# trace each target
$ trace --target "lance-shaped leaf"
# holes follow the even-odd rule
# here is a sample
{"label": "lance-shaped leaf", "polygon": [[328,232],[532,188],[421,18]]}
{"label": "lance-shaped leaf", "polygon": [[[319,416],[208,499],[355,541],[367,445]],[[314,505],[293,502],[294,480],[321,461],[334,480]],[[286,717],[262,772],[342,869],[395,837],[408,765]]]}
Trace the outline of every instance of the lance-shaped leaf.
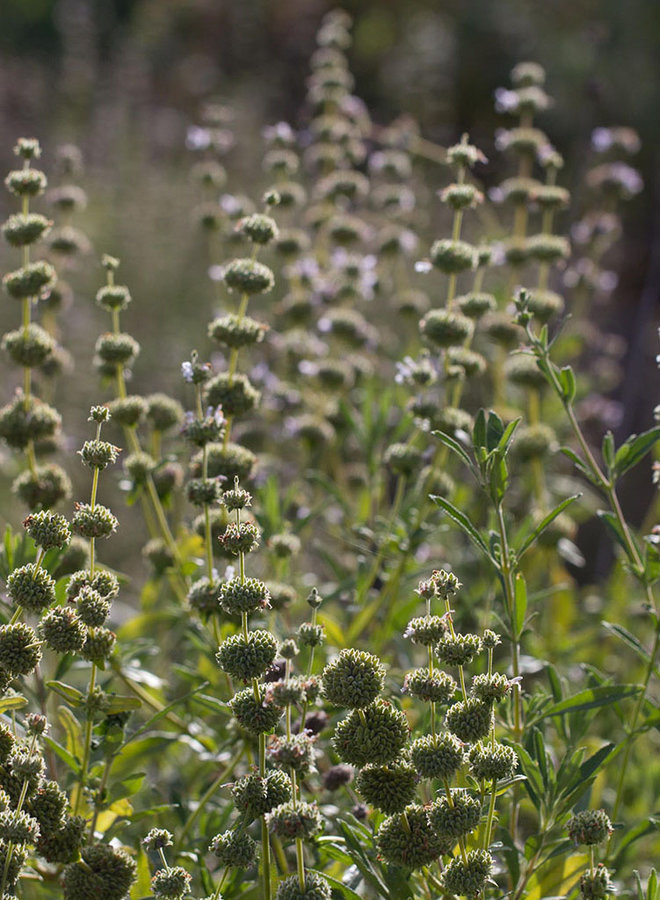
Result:
{"label": "lance-shaped leaf", "polygon": [[560,503],[539,522],[525,539],[517,552],[519,560],[523,555],[558,516],[571,504],[581,497],[582,493],[577,493],[567,498]]}

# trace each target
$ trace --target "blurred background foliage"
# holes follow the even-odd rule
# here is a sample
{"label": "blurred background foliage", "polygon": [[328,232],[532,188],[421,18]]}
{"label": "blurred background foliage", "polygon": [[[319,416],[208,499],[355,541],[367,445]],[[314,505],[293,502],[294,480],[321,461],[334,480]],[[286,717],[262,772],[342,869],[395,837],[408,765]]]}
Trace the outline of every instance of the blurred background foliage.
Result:
{"label": "blurred background foliage", "polygon": [[[305,85],[316,28],[330,4],[316,0],[104,0],[4,0],[0,33],[0,157],[5,171],[13,165],[12,147],[18,134],[37,135],[44,147],[43,164],[47,171],[57,145],[69,141],[80,145],[87,165],[84,183],[91,201],[83,222],[94,252],[71,277],[78,296],[66,322],[82,372],[103,319],[91,300],[101,280],[100,254],[108,251],[122,258],[122,274],[136,299],[125,323],[145,347],[136,371],[140,390],[169,389],[181,394],[177,366],[204,337],[199,326],[213,310],[213,292],[207,278],[208,250],[190,220],[197,198],[189,177],[191,158],[185,135],[208,97],[217,97],[234,110],[236,143],[226,160],[230,176],[227,190],[255,195],[268,183],[254,185],[263,150],[262,124],[284,119],[301,128],[306,122]],[[493,90],[506,83],[513,64],[534,58],[547,69],[547,86],[555,102],[542,124],[568,162],[561,181],[572,189],[585,173],[591,130],[600,125],[624,124],[639,130],[643,148],[637,160],[647,189],[624,208],[624,235],[608,261],[621,280],[611,303],[592,312],[628,341],[625,375],[612,398],[622,405],[619,437],[650,425],[655,392],[640,388],[655,378],[656,328],[660,257],[658,162],[660,87],[660,5],[654,0],[546,0],[542,3],[512,0],[349,0],[343,5],[355,18],[351,63],[356,79],[356,93],[366,101],[375,124],[386,124],[404,113],[418,120],[422,135],[442,145],[452,142],[466,130],[493,161],[479,172],[488,188],[502,177],[502,158],[494,149],[494,132],[501,123],[493,109]],[[90,384],[74,373],[62,382],[63,411],[90,404]],[[647,473],[642,471],[625,498],[631,515],[640,522],[648,502]],[[429,196],[447,180],[444,168],[428,165]],[[14,309],[2,304],[0,330],[13,326]],[[0,249],[2,272],[12,267],[9,248]],[[9,196],[0,197],[1,215],[9,213]],[[146,339],[157,327],[159,342]]]}

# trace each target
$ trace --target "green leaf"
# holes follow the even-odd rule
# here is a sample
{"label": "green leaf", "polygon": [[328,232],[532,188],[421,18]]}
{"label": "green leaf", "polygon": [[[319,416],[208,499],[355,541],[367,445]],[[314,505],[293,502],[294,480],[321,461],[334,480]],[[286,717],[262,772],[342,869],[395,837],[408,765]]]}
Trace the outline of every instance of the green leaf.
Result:
{"label": "green leaf", "polygon": [[615,446],[613,433],[608,430],[603,437],[601,450],[604,460],[609,472],[612,472],[614,468],[615,458]]}
{"label": "green leaf", "polygon": [[597,772],[611,754],[616,747],[616,743],[608,743],[597,751],[580,765],[580,778],[585,781]]}
{"label": "green leaf", "polygon": [[603,621],[602,624],[606,630],[617,637],[629,646],[640,658],[646,662],[650,661],[650,655],[638,639],[628,630],[619,624]]}
{"label": "green leaf", "polygon": [[[334,877],[325,872],[318,872],[318,874],[345,897],[349,900],[364,900],[361,896],[349,887]],[[316,871],[311,869],[308,871]]]}
{"label": "green leaf", "polygon": [[142,703],[139,698],[132,696],[126,696],[117,695],[109,697],[107,707],[104,711],[109,715],[113,715],[124,712],[136,710],[141,708]]}
{"label": "green leaf", "polygon": [[639,463],[643,458],[660,438],[660,424],[639,435],[632,435],[624,442],[616,453],[613,462],[613,470],[616,477],[619,477]]}
{"label": "green leaf", "polygon": [[0,714],[5,712],[8,710],[18,709],[24,707],[29,702],[26,698],[20,695],[16,695],[0,699]]}
{"label": "green leaf", "polygon": [[582,496],[581,492],[567,498],[560,503],[539,522],[527,536],[523,542],[517,553],[519,559],[561,513],[570,505]]}
{"label": "green leaf", "polygon": [[84,694],[72,686],[60,681],[47,681],[45,686],[67,701],[71,707],[78,707],[84,704],[85,700]]}
{"label": "green leaf", "polygon": [[466,466],[471,469],[473,468],[472,462],[468,454],[458,441],[441,431],[433,431],[432,434],[442,443],[456,455],[457,455]]}
{"label": "green leaf", "polygon": [[65,748],[48,735],[43,738],[44,741],[53,751],[69,768],[77,777],[80,773],[80,765],[77,759]]}
{"label": "green leaf", "polygon": [[569,404],[573,402],[575,398],[577,388],[575,375],[571,367],[569,365],[562,367],[558,374],[558,379],[562,389],[562,395],[565,402]]}
{"label": "green leaf", "polygon": [[482,407],[478,412],[475,418],[472,437],[474,448],[486,448],[486,420],[485,411]]}
{"label": "green leaf", "polygon": [[486,448],[489,453],[497,448],[504,434],[504,425],[501,419],[495,412],[491,410],[488,415],[486,427],[486,433],[485,444]]}
{"label": "green leaf", "polygon": [[[622,547],[631,563],[635,560],[631,555],[626,537],[620,522],[616,515],[612,512],[608,510],[597,510],[597,515],[601,521],[603,521],[618,544]],[[630,540],[634,542],[634,538],[630,534]],[[642,574],[635,569],[636,573],[639,575]]]}
{"label": "green leaf", "polygon": [[525,580],[522,573],[518,573],[515,580],[514,595],[514,622],[516,630],[516,637],[520,637],[524,626],[525,616],[527,608],[527,589]]}
{"label": "green leaf", "polygon": [[506,427],[496,449],[503,454],[507,453],[514,434],[521,421],[521,417],[518,417],[510,422]]}
{"label": "green leaf", "polygon": [[567,447],[560,448],[561,452],[569,458],[580,472],[592,483],[598,486],[601,486],[600,479],[597,478],[586,463],[582,460],[580,456],[571,449]]}
{"label": "green leaf", "polygon": [[494,561],[486,544],[477,529],[468,517],[449,502],[443,498],[436,495],[431,495],[430,499],[444,510],[491,562],[495,562]]}
{"label": "green leaf", "polygon": [[534,721],[549,717],[584,711],[605,706],[625,698],[634,696],[642,690],[642,686],[633,684],[620,684],[594,687],[580,692],[574,696],[553,705],[544,710]]}

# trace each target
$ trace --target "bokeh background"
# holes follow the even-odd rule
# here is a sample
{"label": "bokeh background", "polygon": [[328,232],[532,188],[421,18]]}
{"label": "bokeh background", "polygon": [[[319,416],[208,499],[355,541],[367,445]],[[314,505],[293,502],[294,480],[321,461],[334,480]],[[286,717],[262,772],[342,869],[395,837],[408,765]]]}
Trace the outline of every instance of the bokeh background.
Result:
{"label": "bokeh background", "polygon": [[[12,145],[19,134],[39,137],[47,171],[56,145],[69,141],[81,146],[87,166],[83,182],[90,198],[84,224],[94,251],[72,278],[79,299],[67,322],[70,341],[80,341],[79,358],[91,357],[102,316],[91,300],[103,277],[98,262],[103,251],[122,257],[122,275],[136,299],[126,325],[140,340],[157,330],[159,341],[146,341],[140,364],[140,390],[178,388],[178,363],[200,339],[200,326],[214,306],[206,274],[205,249],[190,220],[195,199],[189,177],[191,158],[185,135],[209,96],[233,108],[236,145],[227,157],[231,189],[256,195],[255,177],[263,150],[260,134],[264,123],[286,119],[296,127],[305,123],[305,84],[316,28],[331,4],[310,0],[3,0],[0,33],[0,160],[5,171],[13,165]],[[595,126],[628,125],[639,131],[643,148],[635,161],[646,187],[623,211],[625,234],[608,261],[619,274],[619,285],[608,307],[593,309],[606,328],[626,339],[625,374],[611,396],[621,409],[618,437],[649,427],[655,402],[660,236],[659,170],[660,116],[660,6],[656,0],[495,0],[348,0],[342,6],[354,16],[354,45],[350,53],[357,94],[367,101],[374,123],[386,124],[405,112],[417,119],[423,136],[441,145],[454,141],[466,130],[493,160],[481,173],[487,187],[502,177],[492,135],[501,123],[493,108],[493,94],[517,61],[535,59],[547,69],[547,89],[556,102],[540,123],[568,161],[561,180],[571,189],[583,177],[588,160],[590,135]],[[627,511],[640,522],[649,504],[648,472],[626,490]],[[69,402],[88,401],[89,384],[74,375],[63,386]],[[0,330],[15,326],[14,309],[2,304]],[[9,249],[0,248],[2,272],[14,266]],[[2,218],[10,211],[9,196],[0,198]],[[445,175],[435,172],[434,191]]]}

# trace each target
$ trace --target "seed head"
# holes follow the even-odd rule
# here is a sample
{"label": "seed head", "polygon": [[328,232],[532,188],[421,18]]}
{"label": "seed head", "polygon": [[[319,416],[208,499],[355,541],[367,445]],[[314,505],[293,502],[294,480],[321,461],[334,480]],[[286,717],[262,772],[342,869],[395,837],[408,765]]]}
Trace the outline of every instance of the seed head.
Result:
{"label": "seed head", "polygon": [[40,828],[37,820],[24,811],[7,810],[0,813],[0,839],[5,843],[35,845],[40,835]]}
{"label": "seed head", "polygon": [[161,869],[155,872],[152,878],[151,883],[152,892],[155,897],[165,900],[181,900],[184,896],[190,892],[191,875],[183,868],[179,866],[175,866],[167,869]]}
{"label": "seed head", "polygon": [[435,648],[436,655],[440,661],[447,665],[462,666],[468,665],[480,652],[482,648],[481,640],[477,634],[445,634]]}
{"label": "seed head", "polygon": [[301,887],[298,875],[290,876],[280,882],[274,900],[331,900],[331,890],[329,884],[319,873],[312,871],[305,871],[305,888]]}
{"label": "seed head", "polygon": [[235,314],[230,314],[215,319],[208,326],[209,337],[231,349],[239,349],[243,347],[253,345],[262,341],[268,329],[266,325],[247,316],[240,317]]}
{"label": "seed head", "polygon": [[425,702],[438,703],[446,703],[453,698],[457,688],[455,680],[445,672],[435,670],[431,673],[428,668],[418,668],[407,674],[404,680],[404,690],[412,696]]}
{"label": "seed head", "polygon": [[37,546],[45,550],[64,547],[69,543],[71,536],[71,531],[68,523],[64,516],[48,511],[40,511],[29,515],[23,522],[24,527]]}
{"label": "seed head", "polygon": [[15,170],[10,171],[5,180],[5,184],[8,190],[14,195],[20,197],[36,197],[43,193],[47,184],[47,180],[45,175],[42,171],[32,168]]}
{"label": "seed head", "polygon": [[472,774],[479,780],[493,781],[505,780],[513,776],[518,764],[517,756],[511,748],[497,742],[493,744],[485,744],[478,742],[469,749],[469,767]]}
{"label": "seed head", "polygon": [[51,335],[40,326],[31,322],[27,327],[5,333],[2,339],[2,348],[7,351],[14,364],[30,368],[41,366],[48,361],[55,351],[56,345]]}
{"label": "seed head", "polygon": [[404,761],[396,761],[385,766],[367,765],[359,773],[356,779],[355,785],[358,792],[368,804],[388,815],[392,815],[403,811],[413,800],[415,795],[418,779],[417,773],[413,766]]}
{"label": "seed head", "polygon": [[102,626],[105,622],[109,613],[111,604],[109,600],[88,586],[83,586],[80,590],[77,597],[77,612],[80,619],[86,626],[94,628]]}
{"label": "seed head", "polygon": [[221,607],[231,615],[255,612],[260,609],[268,608],[269,602],[269,592],[265,583],[253,578],[246,579],[242,584],[240,578],[233,578],[229,581],[221,583],[217,597]]}
{"label": "seed head", "polygon": [[14,676],[30,674],[37,667],[42,655],[41,646],[34,629],[25,623],[18,622],[0,626],[0,668]]}
{"label": "seed head", "polygon": [[210,842],[209,851],[213,853],[223,866],[235,867],[243,869],[251,868],[255,864],[257,855],[257,846],[254,840],[244,831],[240,827],[217,835]]}
{"label": "seed head", "polygon": [[72,608],[66,607],[54,607],[41,620],[39,624],[40,633],[47,646],[54,651],[62,653],[75,653],[80,652],[85,643],[87,636],[87,629]]}
{"label": "seed head", "polygon": [[56,598],[55,591],[55,583],[46,570],[30,563],[11,572],[7,579],[7,591],[10,598],[16,606],[21,606],[31,612],[40,613],[54,602]]}
{"label": "seed head", "polygon": [[290,778],[287,774],[281,771],[276,770],[269,773],[263,778],[255,772],[245,776],[237,781],[232,789],[232,793],[236,807],[246,824],[267,813],[290,800],[291,796]]}
{"label": "seed head", "polygon": [[43,466],[37,466],[34,472],[28,469],[21,473],[13,482],[12,489],[25,504],[31,509],[48,509],[70,496],[72,488],[70,479],[61,467],[55,464],[48,464]]}
{"label": "seed head", "polygon": [[443,348],[462,344],[473,332],[473,323],[468,317],[441,309],[429,311],[420,323],[420,332],[426,340],[435,346]]}
{"label": "seed head", "polygon": [[61,828],[65,822],[65,811],[68,805],[68,799],[66,793],[60,789],[57,783],[53,781],[45,781],[30,799],[27,804],[27,811],[39,822],[41,834]]}
{"label": "seed head", "polygon": [[379,659],[374,655],[351,648],[342,650],[338,658],[326,666],[322,675],[322,689],[325,699],[335,706],[346,708],[362,708],[371,705],[382,689],[384,682],[385,670]]}
{"label": "seed head", "polygon": [[146,414],[146,418],[154,430],[162,432],[167,431],[182,423],[183,417],[183,409],[180,403],[166,394],[162,393],[156,393],[146,397],[145,400],[147,405]]}
{"label": "seed head", "polygon": [[[100,440],[90,440],[85,442],[79,453],[84,464],[92,469],[104,470],[107,466],[116,462],[120,449],[108,442]],[[103,408],[106,412],[109,415],[107,408]]]}
{"label": "seed head", "polygon": [[332,792],[337,790],[342,786],[350,783],[353,779],[354,775],[354,771],[351,766],[344,764],[338,764],[331,767],[324,773],[323,780],[323,787],[327,790]]}
{"label": "seed head", "polygon": [[37,853],[47,861],[51,863],[66,864],[72,863],[78,859],[84,840],[86,822],[83,816],[71,816],[65,818],[63,824],[52,828],[43,828],[36,847]]}
{"label": "seed head", "polygon": [[46,235],[52,226],[52,222],[42,215],[34,213],[19,213],[10,216],[2,226],[2,231],[6,241],[12,246],[21,247],[33,244]]}
{"label": "seed head", "polygon": [[441,640],[447,631],[448,627],[445,617],[436,616],[416,617],[409,621],[403,636],[408,637],[416,644],[421,644],[425,646],[431,646]]}
{"label": "seed head", "polygon": [[89,504],[76,503],[70,529],[77,535],[88,538],[99,538],[108,537],[115,532],[119,524],[117,519],[108,508],[99,504],[93,507]]}
{"label": "seed head", "polygon": [[106,571],[98,571],[93,574],[89,571],[85,570],[81,570],[73,573],[70,578],[67,587],[67,598],[70,600],[76,599],[82,587],[86,586],[91,588],[105,598],[110,600],[115,598],[119,593],[119,583],[117,578],[113,573]]}
{"label": "seed head", "polygon": [[475,698],[470,698],[466,701],[460,701],[449,708],[446,714],[445,721],[447,728],[461,740],[466,743],[474,743],[487,737],[493,724],[493,712],[491,704]]}
{"label": "seed head", "polygon": [[116,635],[108,629],[103,627],[93,628],[88,630],[85,642],[80,653],[83,658],[98,665],[102,665],[110,658],[116,642]]}
{"label": "seed head", "polygon": [[221,669],[233,678],[247,682],[251,679],[261,677],[271,665],[275,657],[277,649],[277,643],[274,637],[267,631],[259,629],[248,633],[247,639],[241,633],[230,636],[220,646],[216,655],[216,659]]}
{"label": "seed head", "polygon": [[597,810],[584,810],[574,815],[568,822],[567,829],[569,836],[575,843],[590,846],[604,842],[612,832],[612,826],[609,818],[603,809]]}
{"label": "seed head", "polygon": [[119,398],[110,402],[108,406],[112,417],[117,424],[123,427],[133,427],[139,424],[146,414],[147,406],[146,400],[142,397],[137,395],[132,395],[125,398]]}
{"label": "seed head", "polygon": [[464,763],[466,758],[462,743],[451,733],[446,733],[439,735],[429,735],[416,739],[411,746],[411,762],[419,774],[424,778],[450,780]]}
{"label": "seed head", "polygon": [[81,850],[81,862],[75,862],[66,867],[63,878],[64,896],[65,900],[86,900],[90,897],[94,897],[98,900],[123,900],[135,880],[137,871],[136,863],[125,851],[103,844],[93,844]]}
{"label": "seed head", "polygon": [[395,474],[407,477],[414,475],[421,468],[423,460],[421,451],[417,448],[404,443],[393,443],[386,449],[384,457],[384,462]]}
{"label": "seed head", "polygon": [[272,702],[267,701],[265,686],[259,684],[259,702],[255,697],[252,687],[247,688],[237,693],[230,702],[231,709],[240,726],[252,734],[256,735],[272,732],[282,715],[282,710]]}
{"label": "seed head", "polygon": [[102,362],[111,365],[127,365],[131,364],[140,352],[140,346],[136,340],[130,335],[126,333],[105,333],[98,338],[95,345],[95,350],[98,357]]}
{"label": "seed head", "polygon": [[8,294],[16,299],[21,299],[40,296],[55,284],[56,276],[56,270],[48,263],[42,260],[26,265],[3,276],[3,284]]}
{"label": "seed head", "polygon": [[603,863],[599,863],[593,873],[588,871],[583,874],[580,880],[580,893],[584,900],[605,900],[606,897],[615,890],[615,886],[611,883],[608,870]]}
{"label": "seed head", "polygon": [[451,847],[446,838],[437,834],[431,825],[426,807],[418,805],[411,805],[405,811],[406,823],[403,822],[400,814],[392,815],[383,821],[376,835],[376,846],[380,855],[389,863],[409,869],[416,869],[434,862],[441,855],[448,852]]}
{"label": "seed head", "polygon": [[142,843],[145,847],[147,851],[156,851],[169,846],[173,846],[173,835],[165,829],[158,828],[154,828],[143,838]]}
{"label": "seed head", "polygon": [[390,762],[399,756],[408,738],[409,732],[408,722],[404,714],[385,701],[379,700],[364,709],[355,709],[345,718],[337,724],[332,740],[333,747],[343,761],[355,766],[363,766],[369,763],[383,765]]}
{"label": "seed head", "polygon": [[482,891],[492,871],[493,861],[490,853],[484,850],[472,850],[467,852],[467,859],[465,863],[461,857],[455,857],[447,866],[442,876],[442,882],[446,892],[450,895],[456,895],[468,897],[474,897]]}
{"label": "seed head", "polygon": [[231,378],[228,372],[221,372],[209,381],[206,386],[207,400],[212,407],[220,407],[227,416],[238,417],[245,415],[257,407],[260,401],[261,395],[259,391],[254,388],[247,376],[240,374],[235,374]]}
{"label": "seed head", "polygon": [[300,839],[308,840],[313,837],[323,829],[323,820],[316,804],[302,801],[285,803],[275,808],[267,817],[269,827],[278,837],[289,840]]}
{"label": "seed head", "polygon": [[234,260],[224,267],[223,278],[228,288],[248,295],[266,293],[274,287],[274,277],[272,271],[263,264],[248,258]]}
{"label": "seed head", "polygon": [[481,816],[481,803],[466,791],[461,789],[451,790],[452,804],[445,795],[434,802],[429,811],[429,820],[438,833],[442,834],[455,841],[466,836],[478,826]]}
{"label": "seed head", "polygon": [[306,733],[294,735],[290,738],[276,736],[272,739],[268,749],[268,755],[276,767],[284,771],[293,771],[304,777],[314,768],[314,744],[316,740],[316,736],[310,736]]}

